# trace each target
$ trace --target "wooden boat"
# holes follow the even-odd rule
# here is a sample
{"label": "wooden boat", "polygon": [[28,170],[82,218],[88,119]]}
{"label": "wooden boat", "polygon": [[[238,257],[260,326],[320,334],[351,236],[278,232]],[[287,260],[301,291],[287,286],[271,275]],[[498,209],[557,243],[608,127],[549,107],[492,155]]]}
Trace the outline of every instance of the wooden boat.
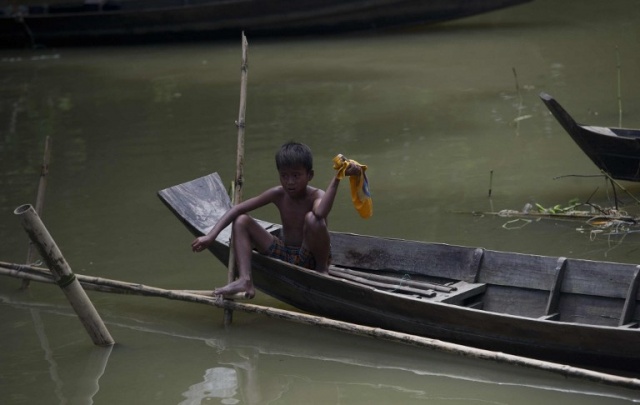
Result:
{"label": "wooden boat", "polygon": [[38,2],[31,6],[0,7],[0,44],[18,46],[26,44],[47,45],[70,42],[75,43],[93,43],[97,41],[126,42],[136,39],[179,38],[190,38],[206,35],[215,37],[228,36],[239,37],[242,30],[249,36],[282,34],[317,33],[358,30],[417,24],[431,24],[479,14],[527,2],[531,0],[305,0],[74,0],[67,3],[53,3],[48,5]]}
{"label": "wooden boat", "polygon": [[[328,276],[255,253],[252,258],[254,283],[258,289],[303,311],[349,322],[444,340],[481,348],[577,365],[638,371],[640,367],[640,303],[638,290],[640,266],[503,252],[476,248],[332,232],[332,264]],[[195,236],[207,233],[230,206],[230,201],[218,174],[213,174],[160,191],[159,197]],[[230,231],[228,227],[209,249],[223,264],[228,262]],[[280,225],[259,221],[269,232],[278,232]]]}
{"label": "wooden boat", "polygon": [[556,119],[569,134],[582,150],[598,168],[614,179],[640,182],[640,129],[635,129],[600,127],[578,124],[564,108],[549,94],[541,93],[540,97]]}

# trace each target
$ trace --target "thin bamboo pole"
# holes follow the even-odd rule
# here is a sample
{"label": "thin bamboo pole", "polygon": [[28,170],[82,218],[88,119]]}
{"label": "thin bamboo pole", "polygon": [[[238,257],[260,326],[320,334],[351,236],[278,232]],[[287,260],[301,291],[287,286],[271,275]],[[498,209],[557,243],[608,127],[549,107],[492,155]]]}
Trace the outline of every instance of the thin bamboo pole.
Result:
{"label": "thin bamboo pole", "polygon": [[[45,147],[41,169],[41,173],[37,193],[35,210],[38,215],[42,216],[47,179],[46,177],[49,170],[51,138],[48,135],[45,140]],[[36,256],[36,252],[33,248],[33,243],[30,239],[28,246],[26,264],[32,264],[35,260]],[[29,286],[29,280],[23,279],[21,286],[21,289],[27,289]]]}
{"label": "thin bamboo pole", "polygon": [[[640,199],[639,199],[632,194],[622,185],[617,181],[611,177],[608,173],[603,170],[601,170],[601,172],[604,176],[608,178],[611,183],[613,188],[614,194],[615,196],[615,186],[617,186],[629,196],[636,201],[637,204],[640,204]],[[615,197],[616,208],[617,206],[617,197]]]}
{"label": "thin bamboo pole", "polygon": [[435,297],[436,293],[432,290],[426,290],[413,288],[409,286],[403,285],[400,283],[393,283],[383,282],[360,276],[329,270],[329,274],[347,280],[353,281],[370,286],[392,291],[409,293],[429,298]]}
{"label": "thin bamboo pole", "polygon": [[399,286],[406,286],[415,287],[421,290],[431,290],[448,293],[456,290],[456,288],[454,287],[408,279],[404,279],[396,277],[378,275],[370,273],[332,266],[329,266],[329,274],[338,277],[340,277],[345,274],[358,277],[362,279],[368,279],[381,282],[387,286],[387,288],[393,288]]}
{"label": "thin bamboo pole", "polygon": [[616,46],[617,71],[617,92],[618,108],[619,118],[618,127],[622,129],[622,116],[623,112],[622,108],[621,85],[621,64],[620,57],[619,48],[620,47]]}
{"label": "thin bamboo pole", "polygon": [[21,217],[22,224],[25,230],[52,272],[57,283],[63,291],[95,345],[102,346],[114,345],[114,341],[92,303],[81,286],[52,237],[31,205],[24,205],[17,208],[14,213]]}
{"label": "thin bamboo pole", "polygon": [[[246,104],[248,65],[248,43],[244,32],[242,32],[242,52],[241,75],[241,81],[240,100],[238,120],[235,123],[237,127],[237,151],[236,174],[233,190],[232,203],[235,205],[242,201],[242,195],[244,180],[244,138],[245,126]],[[232,282],[236,277],[236,273],[235,254],[230,254],[228,266],[228,283]],[[232,321],[232,309],[225,309],[224,318],[224,324],[229,325]],[[230,244],[230,252],[234,252],[232,241]]]}
{"label": "thin bamboo pole", "polygon": [[[87,288],[105,292],[151,296],[203,304],[225,309],[239,310],[244,312],[260,314],[275,318],[373,338],[407,344],[462,356],[546,371],[569,378],[573,378],[633,389],[640,389],[640,379],[614,375],[566,365],[461,345],[424,337],[372,327],[281,309],[220,299],[213,297],[148,286],[141,284],[88,276],[77,275],[79,282]],[[30,277],[40,275],[40,279],[47,278],[53,283],[53,276],[45,269],[24,265],[0,262],[0,274],[16,277]]]}

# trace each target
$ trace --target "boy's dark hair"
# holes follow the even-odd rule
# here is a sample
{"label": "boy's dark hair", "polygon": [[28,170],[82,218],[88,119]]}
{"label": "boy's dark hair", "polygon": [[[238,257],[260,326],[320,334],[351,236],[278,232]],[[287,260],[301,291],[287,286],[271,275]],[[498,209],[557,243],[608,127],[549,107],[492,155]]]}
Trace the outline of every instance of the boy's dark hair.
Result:
{"label": "boy's dark hair", "polygon": [[307,145],[296,142],[286,142],[275,155],[276,165],[278,170],[285,168],[297,166],[303,166],[309,173],[313,167],[313,158],[311,150]]}

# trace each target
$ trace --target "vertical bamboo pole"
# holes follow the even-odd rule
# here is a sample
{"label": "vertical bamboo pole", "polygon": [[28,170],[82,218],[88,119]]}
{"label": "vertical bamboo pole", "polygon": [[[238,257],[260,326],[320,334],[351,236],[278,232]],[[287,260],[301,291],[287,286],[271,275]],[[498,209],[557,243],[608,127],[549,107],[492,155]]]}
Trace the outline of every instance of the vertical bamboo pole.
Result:
{"label": "vertical bamboo pole", "polygon": [[621,66],[619,50],[618,46],[616,46],[617,71],[617,92],[618,106],[619,118],[618,127],[622,129],[622,109],[621,86]]}
{"label": "vertical bamboo pole", "polygon": [[109,346],[115,343],[99,315],[51,236],[34,209],[31,205],[27,204],[17,208],[13,213],[21,217],[22,225],[51,271],[56,282],[64,292],[73,308],[95,345],[102,346]]}
{"label": "vertical bamboo pole", "polygon": [[[45,147],[41,172],[38,188],[35,209],[37,214],[41,217],[44,203],[44,198],[46,187],[46,183],[50,159],[50,151],[51,141],[48,135],[45,140]],[[35,260],[35,251],[33,248],[33,243],[30,239],[28,247],[26,264],[32,264]],[[21,289],[26,289],[29,287],[30,281],[26,279],[22,279]]]}
{"label": "vertical bamboo pole", "polygon": [[[237,152],[236,173],[233,191],[232,201],[235,206],[242,201],[242,192],[244,180],[243,170],[244,166],[244,141],[245,123],[248,63],[247,51],[248,43],[244,32],[242,32],[242,52],[241,75],[241,82],[240,99],[238,120],[235,122],[237,129]],[[228,282],[233,282],[236,276],[235,259],[233,251],[233,245],[231,241],[230,246],[230,253],[228,268]],[[224,316],[224,324],[229,325],[232,321],[232,309],[225,309]]]}

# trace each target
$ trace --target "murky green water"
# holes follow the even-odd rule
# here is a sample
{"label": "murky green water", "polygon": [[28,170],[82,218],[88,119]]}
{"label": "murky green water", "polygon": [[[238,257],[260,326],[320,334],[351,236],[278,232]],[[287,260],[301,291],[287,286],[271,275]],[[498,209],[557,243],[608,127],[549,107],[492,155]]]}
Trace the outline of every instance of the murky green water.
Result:
{"label": "murky green water", "polygon": [[[249,41],[249,76],[246,137],[245,195],[253,195],[277,181],[272,154],[289,138],[307,142],[315,152],[315,185],[324,187],[332,174],[331,157],[340,152],[368,165],[375,212],[369,221],[360,220],[343,189],[330,218],[334,230],[485,247],[494,249],[636,263],[640,260],[640,237],[634,232],[623,237],[594,234],[584,222],[547,220],[510,222],[512,218],[469,214],[522,208],[525,204],[566,205],[573,197],[610,207],[612,190],[602,178],[560,177],[599,173],[549,114],[537,95],[542,90],[554,95],[580,122],[613,127],[619,123],[617,59],[621,61],[622,126],[640,128],[640,2],[542,1],[434,28],[322,38]],[[85,49],[0,50],[0,261],[25,262],[27,238],[12,210],[24,203],[34,203],[45,138],[51,136],[53,147],[43,220],[75,272],[177,289],[211,288],[225,283],[227,270],[208,256],[190,253],[191,236],[158,200],[155,191],[217,170],[229,183],[234,173],[241,56],[239,42]],[[220,310],[158,299],[89,293],[118,344],[110,351],[95,349],[58,288],[33,283],[29,292],[18,292],[19,280],[4,277],[0,279],[0,403],[248,403],[555,403],[596,404],[640,401],[640,394],[524,369],[456,357],[236,312],[232,327],[224,329]],[[637,214],[635,199],[618,190],[620,208]],[[259,294],[254,303],[288,307]],[[623,183],[631,195],[640,196],[640,184]],[[259,215],[276,220],[275,211],[264,208]]]}

